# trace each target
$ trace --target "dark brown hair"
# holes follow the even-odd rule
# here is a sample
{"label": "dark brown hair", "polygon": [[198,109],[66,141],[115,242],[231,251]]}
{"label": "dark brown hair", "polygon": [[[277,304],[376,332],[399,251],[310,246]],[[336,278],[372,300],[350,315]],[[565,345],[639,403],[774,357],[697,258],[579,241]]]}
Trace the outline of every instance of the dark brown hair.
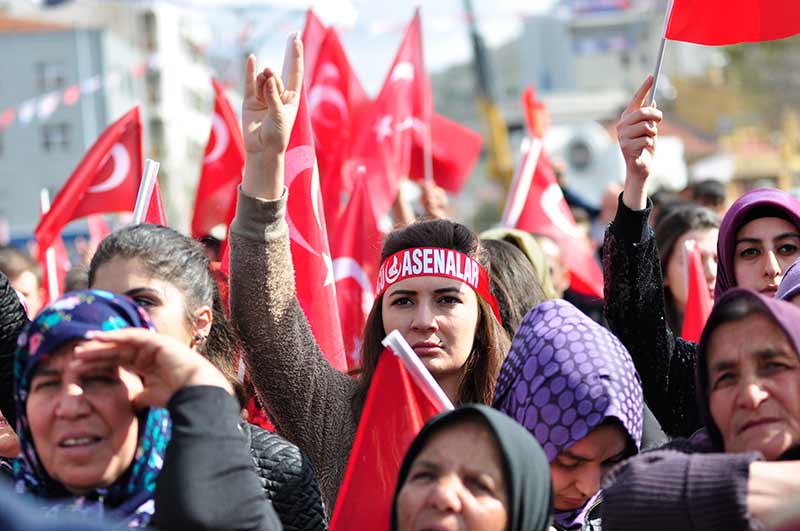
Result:
{"label": "dark brown hair", "polygon": [[[458,403],[476,403],[491,404],[496,379],[509,346],[509,340],[504,330],[494,317],[491,308],[482,298],[478,297],[479,316],[471,352],[465,364],[462,378],[459,387]],[[396,252],[415,247],[436,247],[456,250],[478,261],[487,271],[491,277],[487,257],[481,246],[478,236],[463,224],[440,219],[419,221],[390,233],[385,240],[381,255],[381,262]],[[365,324],[361,353],[362,367],[358,390],[354,398],[353,406],[355,415],[359,417],[383,347],[380,342],[385,336],[381,305],[382,298],[377,298]]]}

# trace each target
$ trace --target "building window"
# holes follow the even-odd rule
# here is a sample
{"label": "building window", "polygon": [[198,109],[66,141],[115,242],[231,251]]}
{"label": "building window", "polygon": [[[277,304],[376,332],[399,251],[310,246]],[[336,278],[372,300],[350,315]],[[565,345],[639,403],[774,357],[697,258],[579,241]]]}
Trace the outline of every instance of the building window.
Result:
{"label": "building window", "polygon": [[46,62],[36,62],[35,64],[37,89],[42,93],[65,88],[66,83],[66,77],[64,65],[60,63]]}
{"label": "building window", "polygon": [[68,150],[70,146],[70,125],[67,123],[55,123],[55,124],[42,125],[42,141],[44,150],[48,152],[59,150]]}

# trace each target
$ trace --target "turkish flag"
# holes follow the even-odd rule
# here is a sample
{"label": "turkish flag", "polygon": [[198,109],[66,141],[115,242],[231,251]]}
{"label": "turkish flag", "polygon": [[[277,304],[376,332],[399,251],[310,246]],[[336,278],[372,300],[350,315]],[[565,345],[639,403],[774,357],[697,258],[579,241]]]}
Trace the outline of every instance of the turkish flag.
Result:
{"label": "turkish flag", "polygon": [[704,327],[713,307],[713,302],[704,271],[700,249],[696,244],[687,242],[687,260],[688,288],[687,301],[684,314],[681,337],[688,341],[699,342]]}
{"label": "turkish flag", "polygon": [[782,39],[800,33],[800,3],[796,0],[674,0],[665,35],[667,39],[707,45],[727,45],[748,42],[755,42]]}
{"label": "turkish flag", "polygon": [[[51,303],[63,294],[65,277],[67,273],[71,268],[71,262],[60,234],[54,241],[51,247],[53,258],[53,270],[48,266],[47,253],[47,249],[39,253],[39,263],[42,271],[43,307]],[[54,276],[54,282],[52,291],[50,286],[51,280],[51,276]]]}
{"label": "turkish flag", "polygon": [[374,302],[375,283],[379,266],[382,238],[365,179],[360,179],[355,185],[349,201],[339,221],[338,237],[335,241],[333,267],[336,284],[336,294],[343,339],[349,370],[360,367],[361,340],[365,323]]}
{"label": "turkish flag", "polygon": [[308,105],[313,132],[320,176],[320,183],[329,235],[337,235],[337,223],[343,207],[343,197],[352,191],[353,182],[343,180],[342,165],[346,159],[354,141],[359,116],[369,104],[367,95],[352,69],[335,29],[329,28],[319,50],[315,69],[308,80]]}
{"label": "turkish flag", "polygon": [[333,268],[316,165],[313,138],[305,94],[302,90],[297,115],[285,157],[285,185],[288,190],[286,218],[290,234],[292,259],[295,271],[297,297],[320,347],[331,365],[344,372],[347,368],[337,308]]}
{"label": "turkish flag", "polygon": [[158,180],[156,180],[148,208],[147,212],[145,214],[145,218],[144,222],[157,225],[168,226],[166,215],[160,191]]}
{"label": "turkish flag", "polygon": [[142,172],[141,123],[137,106],[108,127],[89,150],[55,198],[49,212],[43,216],[34,233],[41,249],[49,248],[64,226],[72,220],[98,213],[132,211],[134,207]]}
{"label": "turkish flag", "polygon": [[432,113],[432,98],[430,81],[424,67],[420,16],[418,9],[407,29],[388,75],[378,96],[360,124],[352,155],[344,171],[346,179],[355,179],[360,172],[367,175],[372,199],[379,217],[388,212],[395,200],[400,180],[410,175],[414,130],[423,135],[428,134]]}
{"label": "turkish flag", "polygon": [[[437,185],[450,192],[456,194],[460,193],[466,181],[479,157],[482,144],[482,138],[480,134],[443,116],[434,113],[430,122],[431,134],[431,150],[433,174],[434,180]],[[414,143],[412,148],[410,178],[421,181],[425,179],[425,130],[415,128],[413,137]]]}
{"label": "turkish flag", "polygon": [[191,228],[193,238],[201,238],[209,234],[212,228],[220,224],[229,225],[232,218],[228,217],[232,211],[231,205],[235,200],[238,186],[240,182],[245,161],[245,150],[239,121],[224,93],[224,89],[216,79],[211,79],[215,95],[215,103],[211,130],[204,157],[201,175],[197,190]]}
{"label": "turkish flag", "polygon": [[602,272],[584,235],[577,227],[556,178],[549,160],[544,152],[542,138],[528,137],[522,148],[522,161],[511,185],[503,218],[503,225],[554,238],[559,245],[571,277],[571,288],[581,293],[599,298],[603,298],[603,281]]}
{"label": "turkish flag", "polygon": [[388,347],[381,355],[368,392],[330,525],[330,531],[361,530],[380,530],[389,529],[392,499],[400,466],[408,448],[427,420],[442,411],[426,395],[414,381],[399,358]]}
{"label": "turkish flag", "polygon": [[[306,20],[303,33],[301,37],[303,44],[303,54],[304,70],[306,74],[314,72],[317,60],[317,57],[320,52],[321,47],[326,34],[326,27],[316,15],[312,9],[308,8],[306,16]],[[304,80],[308,83],[308,77]]]}

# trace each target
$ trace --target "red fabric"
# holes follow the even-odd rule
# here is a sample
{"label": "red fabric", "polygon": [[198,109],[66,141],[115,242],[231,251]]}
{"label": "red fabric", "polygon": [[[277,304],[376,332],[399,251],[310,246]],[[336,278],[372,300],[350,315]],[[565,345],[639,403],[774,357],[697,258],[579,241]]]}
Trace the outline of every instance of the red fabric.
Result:
{"label": "red fabric", "polygon": [[55,260],[56,288],[55,296],[51,298],[49,285],[50,279],[50,270],[47,265],[46,255],[43,251],[39,253],[40,258],[39,261],[42,272],[42,283],[43,299],[42,308],[52,302],[63,294],[64,286],[64,281],[67,273],[71,268],[71,263],[62,238],[60,234],[54,241],[51,247],[54,249]]}
{"label": "red fabric", "polygon": [[336,368],[344,372],[347,368],[336,302],[335,282],[316,165],[313,138],[304,90],[301,94],[298,112],[285,157],[285,184],[289,191],[287,205],[286,218],[290,234],[292,259],[295,271],[297,297],[319,345],[329,362]]}
{"label": "red fabric", "polygon": [[330,236],[337,235],[337,222],[343,208],[342,201],[343,196],[352,192],[353,182],[345,182],[342,178],[342,164],[346,159],[353,143],[359,116],[367,106],[369,102],[365,92],[352,69],[335,29],[331,28],[327,32],[319,50],[315,70],[309,73],[308,84],[308,104],[315,141],[315,145],[320,176],[320,185],[325,209],[326,223]]}
{"label": "red fabric", "polygon": [[335,242],[334,253],[334,272],[336,283],[336,294],[343,340],[347,356],[348,366],[351,370],[360,367],[360,354],[361,340],[366,320],[374,301],[375,285],[380,258],[382,236],[364,178],[356,182],[350,199],[339,221],[339,236]]}
{"label": "red fabric", "polygon": [[708,45],[726,45],[747,42],[756,42],[786,38],[800,32],[800,3],[796,0],[675,0],[666,33],[668,39]]}
{"label": "red fabric", "polygon": [[197,190],[191,227],[193,237],[201,238],[209,234],[212,228],[220,224],[229,225],[232,218],[228,218],[231,210],[231,203],[235,201],[238,186],[241,181],[245,158],[245,150],[238,118],[226,97],[223,88],[216,79],[212,79],[215,96],[215,103],[211,130],[205,153],[200,179]]}
{"label": "red fabric", "polygon": [[713,307],[713,302],[705,276],[700,249],[695,245],[687,255],[688,281],[688,290],[687,303],[685,309],[681,336],[688,341],[699,342],[704,327]]}
{"label": "red fabric", "polygon": [[141,124],[137,107],[109,126],[89,150],[55,198],[49,212],[43,216],[34,234],[42,250],[50,246],[66,224],[75,219],[98,213],[133,211],[142,173]]}
{"label": "red fabric", "polygon": [[[482,138],[480,134],[466,127],[434,113],[431,120],[431,145],[434,181],[437,185],[454,194],[460,193],[479,157],[482,144]],[[414,128],[410,175],[412,179],[421,181],[425,179],[425,135],[423,130]]]}
{"label": "red fabric", "polygon": [[[602,272],[584,235],[577,227],[556,179],[550,162],[543,150],[541,138],[532,137],[529,151],[523,153],[522,162],[510,189],[504,219],[506,225],[533,233],[546,235],[557,241],[570,272],[571,288],[580,293],[599,298],[603,298],[603,279]],[[520,205],[515,215],[513,205]]]}
{"label": "red fabric", "polygon": [[157,180],[156,180],[148,209],[145,215],[145,223],[155,224],[157,225],[168,226],[167,220],[160,191],[160,186]]}
{"label": "red fabric", "polygon": [[270,432],[275,433],[276,429],[264,411],[259,405],[254,395],[249,400],[245,408],[248,414],[248,418],[247,419],[248,423],[258,426]]}
{"label": "red fabric", "polygon": [[418,10],[408,27],[380,93],[360,122],[359,129],[351,156],[347,162],[343,178],[354,180],[362,174],[367,175],[371,196],[376,214],[380,217],[388,213],[395,200],[400,180],[410,175],[414,128],[422,132],[430,125],[432,111],[432,99],[430,82],[424,67],[420,16]]}
{"label": "red fabric", "polygon": [[304,61],[304,71],[309,74],[314,71],[320,49],[326,33],[326,27],[316,15],[310,7],[307,11],[306,21],[301,39],[303,43]]}
{"label": "red fabric", "polygon": [[389,529],[392,498],[401,462],[409,446],[426,421],[440,411],[414,382],[398,357],[386,348],[380,358],[367,396],[330,526],[330,531],[381,530]]}
{"label": "red fabric", "polygon": [[89,234],[89,247],[92,251],[96,250],[104,238],[111,233],[110,227],[109,227],[102,214],[94,214],[87,218]]}

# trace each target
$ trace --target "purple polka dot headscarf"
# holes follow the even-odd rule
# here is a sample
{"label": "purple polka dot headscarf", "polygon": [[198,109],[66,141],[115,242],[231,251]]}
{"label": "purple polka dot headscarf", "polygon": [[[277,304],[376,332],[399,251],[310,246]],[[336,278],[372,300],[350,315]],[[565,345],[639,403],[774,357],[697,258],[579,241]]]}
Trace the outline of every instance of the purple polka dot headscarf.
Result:
{"label": "purple polka dot headscarf", "polygon": [[[543,447],[548,461],[552,463],[557,455],[579,441],[610,417],[619,420],[638,449],[641,445],[643,404],[643,393],[636,369],[628,352],[615,336],[564,300],[554,299],[539,304],[526,315],[514,336],[509,354],[503,364],[496,384],[493,407],[507,414],[528,429]],[[578,513],[565,520],[575,523]]]}

